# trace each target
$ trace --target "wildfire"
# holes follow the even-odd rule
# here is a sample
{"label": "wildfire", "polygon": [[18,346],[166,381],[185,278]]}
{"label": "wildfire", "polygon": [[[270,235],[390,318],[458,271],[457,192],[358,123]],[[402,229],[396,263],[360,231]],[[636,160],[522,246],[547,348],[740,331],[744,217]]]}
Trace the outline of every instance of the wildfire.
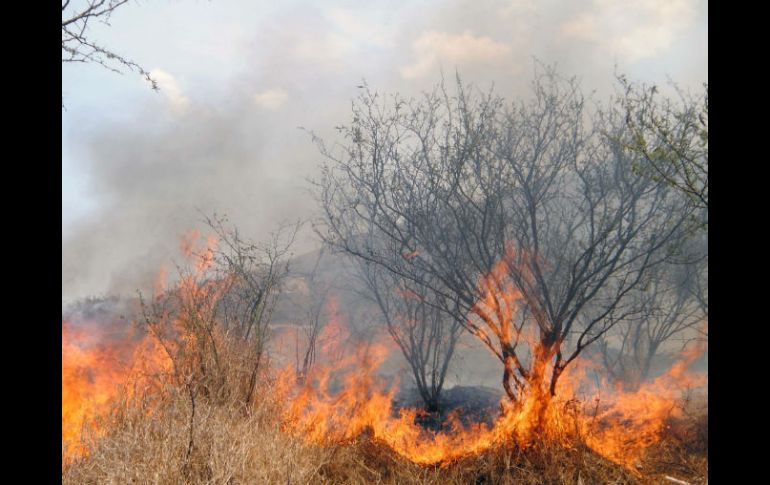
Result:
{"label": "wildfire", "polygon": [[[132,326],[118,323],[86,322],[79,328],[66,321],[62,321],[62,439],[64,460],[69,460],[87,454],[88,450],[84,442],[84,430],[88,430],[91,436],[98,437],[104,430],[100,424],[100,419],[105,417],[117,397],[130,398],[140,383],[143,390],[155,384],[147,378],[170,372],[172,364],[168,354],[150,334],[139,335]],[[195,230],[182,237],[180,248],[183,255],[195,265],[191,273],[182,275],[176,284],[182,305],[193,309],[200,314],[212,311],[211,304],[217,299],[211,296],[223,290],[226,282],[213,281],[201,283],[198,279],[213,263],[216,239],[211,236],[201,243],[200,234]],[[156,295],[160,295],[167,290],[168,271],[162,266],[154,285]],[[195,344],[177,319],[170,323],[186,346],[190,347]]]}
{"label": "wildfire", "polygon": [[[585,410],[585,416],[581,423],[583,437],[589,446],[603,456],[630,468],[640,460],[645,449],[658,442],[669,418],[678,418],[682,416],[682,408],[676,404],[683,389],[702,387],[708,383],[706,374],[692,372],[687,369],[706,351],[705,346],[694,346],[682,353],[679,360],[665,373],[649,382],[642,383],[636,391],[626,392],[619,389],[602,396],[597,393],[590,398],[599,404],[593,411]],[[605,382],[602,387],[609,386]]]}
{"label": "wildfire", "polygon": [[[687,352],[667,373],[631,392],[615,389],[608,393],[598,391],[612,386],[603,381],[592,393],[586,391],[588,365],[578,366],[564,374],[556,398],[548,408],[543,426],[535,431],[536,408],[541,405],[536,394],[529,396],[521,406],[513,407],[505,397],[501,403],[506,410],[491,427],[484,424],[464,425],[457,415],[450,415],[439,432],[427,430],[417,423],[418,409],[394,409],[392,404],[398,387],[376,376],[376,370],[388,355],[386,345],[370,345],[357,347],[356,353],[332,365],[316,366],[300,390],[291,390],[291,369],[285,368],[283,377],[276,380],[284,385],[279,390],[288,402],[284,417],[286,429],[319,444],[348,441],[362,435],[368,435],[382,442],[407,459],[420,464],[447,464],[459,458],[480,453],[494,446],[514,440],[522,447],[530,446],[536,440],[564,440],[564,444],[570,445],[565,430],[579,430],[587,445],[602,456],[631,468],[643,454],[645,449],[659,441],[667,419],[678,416],[680,412],[676,405],[681,389],[705,384],[706,376],[688,372],[687,367],[706,350],[700,347]],[[344,325],[335,319],[331,324],[336,330]]]}
{"label": "wildfire", "polygon": [[[464,424],[457,414],[448,416],[439,431],[428,430],[419,424],[420,409],[412,408],[395,409],[393,403],[399,384],[381,377],[376,373],[393,348],[386,338],[358,345],[350,345],[352,335],[342,319],[336,299],[332,299],[330,310],[331,319],[319,336],[320,350],[333,361],[316,363],[302,379],[297,379],[294,367],[288,367],[278,373],[276,391],[287,403],[281,417],[285,432],[297,434],[314,443],[323,444],[344,442],[366,435],[385,444],[402,456],[418,464],[445,464],[512,441],[522,448],[543,440],[561,441],[570,447],[576,436],[597,453],[617,463],[633,468],[649,447],[660,440],[668,418],[682,414],[676,404],[683,388],[702,386],[707,382],[707,376],[690,372],[687,368],[705,351],[705,347],[695,347],[683,353],[680,360],[663,375],[628,392],[604,382],[591,386],[590,363],[577,361],[563,373],[554,399],[544,397],[542,386],[530,386],[515,406],[506,396],[501,403],[502,413],[493,424]],[[169,359],[148,335],[140,338],[131,332],[116,340],[78,330],[64,321],[62,327],[62,441],[69,459],[88,453],[81,436],[85,425],[99,434],[98,418],[106,414],[122,386],[136,378],[136,363],[145,362],[145,369],[169,369]],[[195,301],[214,302],[216,298],[210,296],[224,288],[215,282],[199,283],[195,277],[212,263],[210,257],[201,263],[192,276],[182,277],[177,284],[184,302],[199,312],[213,315],[213,307],[194,305]],[[489,278],[485,300],[479,303],[479,308],[500,306],[496,299],[502,299],[507,310],[514,308],[515,293],[495,295],[494,290],[504,287],[499,278]],[[184,251],[191,254],[196,235],[183,244]],[[534,342],[535,336],[521,333],[510,337]],[[212,254],[214,243],[210,238],[205,244],[207,254]],[[544,367],[533,370],[544,375],[553,370]],[[176,322],[180,337],[184,342],[183,328]],[[521,331],[509,323],[510,331]]]}
{"label": "wildfire", "polygon": [[[72,459],[87,454],[88,450],[83,441],[83,433],[86,428],[94,437],[104,432],[99,422],[109,411],[112,404],[122,390],[127,391],[122,397],[130,397],[132,389],[124,386],[142,376],[168,368],[169,362],[160,348],[148,337],[139,338],[131,328],[121,329],[113,326],[105,327],[89,325],[87,330],[76,328],[68,322],[62,321],[62,438],[64,459]],[[117,337],[111,333],[119,332]]]}

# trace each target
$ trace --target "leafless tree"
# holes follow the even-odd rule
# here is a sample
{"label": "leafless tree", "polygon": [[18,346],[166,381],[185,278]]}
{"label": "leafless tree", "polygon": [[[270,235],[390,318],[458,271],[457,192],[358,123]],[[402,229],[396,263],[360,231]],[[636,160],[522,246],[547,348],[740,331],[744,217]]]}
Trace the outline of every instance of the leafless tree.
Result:
{"label": "leafless tree", "polygon": [[257,243],[244,239],[236,228],[228,226],[227,217],[214,215],[205,218],[206,225],[213,230],[217,237],[217,248],[214,252],[215,267],[219,275],[220,280],[229,282],[228,287],[218,305],[222,324],[226,332],[246,344],[252,361],[247,394],[247,400],[252,400],[270,331],[268,325],[289,269],[290,251],[301,224],[282,225],[272,234],[267,242]]}
{"label": "leafless tree", "polygon": [[[417,389],[428,413],[440,412],[440,399],[445,380],[455,349],[463,328],[460,320],[445,312],[442,305],[429,301],[437,296],[429,290],[430,285],[407,284],[403,279],[371,263],[364,262],[360,266],[362,279],[367,290],[365,296],[374,302],[380,310],[389,333],[401,351],[410,368]],[[432,275],[426,274],[420,281],[430,281]]]}
{"label": "leafless tree", "polygon": [[[170,288],[160,291],[148,300],[139,292],[143,326],[164,349],[172,365],[172,380],[187,390],[193,405],[197,396],[201,395],[216,400],[226,397],[221,393],[225,390],[225,371],[221,357],[222,343],[218,333],[217,309],[218,303],[228,288],[230,282],[211,279],[205,272],[177,264],[178,282]],[[200,259],[197,264],[207,264],[214,257],[210,251],[204,250],[195,257]]]}
{"label": "leafless tree", "polygon": [[137,63],[117,53],[95,41],[89,35],[89,25],[93,22],[99,22],[108,25],[111,16],[115,10],[126,4],[129,0],[87,0],[83,2],[62,0],[62,62],[71,63],[96,63],[111,71],[122,74],[124,69],[137,72],[145,78],[151,85],[153,89],[159,89],[156,80],[151,77],[150,73]]}
{"label": "leafless tree", "polygon": [[704,269],[702,264],[662,265],[647,273],[645,285],[634,292],[633,297],[637,299],[639,314],[620,323],[600,339],[600,344],[604,366],[614,380],[631,389],[637,388],[650,374],[653,362],[665,351],[664,346],[676,340],[682,342],[682,347],[691,340],[698,337],[707,318],[707,313],[698,298],[698,285]]}
{"label": "leafless tree", "polygon": [[[224,398],[221,394],[229,389],[243,389],[243,400],[248,403],[253,399],[259,373],[263,365],[267,341],[269,337],[268,324],[288,270],[289,254],[298,226],[283,226],[265,243],[253,243],[244,239],[236,229],[229,226],[226,217],[213,216],[205,218],[205,222],[217,238],[204,248],[189,252],[192,259],[189,265],[178,265],[178,280],[172,288],[158,292],[149,302],[140,295],[145,326],[163,347],[173,363],[174,376],[177,382],[191,388],[191,396],[202,395],[208,398]],[[239,359],[221,359],[222,351],[238,355]],[[243,386],[226,381],[234,376],[245,382]],[[224,368],[237,363],[237,369]]]}
{"label": "leafless tree", "polygon": [[693,271],[692,285],[688,288],[699,307],[706,325],[698,328],[701,337],[707,340],[708,336],[708,330],[707,326],[708,320],[708,253],[707,249],[700,260],[696,262],[696,265]]}
{"label": "leafless tree", "polygon": [[318,346],[322,331],[329,319],[325,311],[328,303],[328,298],[331,287],[330,283],[320,281],[318,277],[318,267],[324,255],[323,251],[320,251],[314,267],[304,280],[307,285],[306,302],[302,307],[300,320],[297,324],[297,332],[295,336],[295,371],[299,385],[304,384],[307,377],[316,361]]}
{"label": "leafless tree", "polygon": [[[317,186],[323,217],[316,228],[329,245],[381,268],[402,279],[413,292],[424,286],[436,296],[430,299],[457,316],[463,326],[482,341],[503,365],[503,387],[514,405],[532,397],[545,410],[565,367],[616,323],[636,311],[629,294],[640,285],[646,272],[664,261],[683,233],[682,227],[692,211],[690,203],[664,182],[634,173],[639,158],[616,142],[627,129],[621,112],[611,107],[588,110],[577,81],[559,77],[551,68],[537,68],[531,99],[509,103],[495,94],[469,90],[458,80],[455,95],[441,86],[417,100],[405,100],[396,95],[385,101],[366,87],[353,105],[353,123],[338,128],[346,142],[330,147],[316,137],[316,141],[327,162]],[[379,238],[389,242],[399,251],[380,251]]]}

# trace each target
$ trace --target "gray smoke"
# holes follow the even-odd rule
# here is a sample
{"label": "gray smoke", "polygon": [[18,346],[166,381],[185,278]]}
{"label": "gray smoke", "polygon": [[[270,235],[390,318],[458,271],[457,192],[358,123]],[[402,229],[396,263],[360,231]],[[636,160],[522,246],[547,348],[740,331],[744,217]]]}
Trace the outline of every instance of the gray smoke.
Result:
{"label": "gray smoke", "polygon": [[[664,81],[667,74],[684,86],[694,86],[707,79],[706,2],[640,0],[624,6],[584,0],[579,2],[483,1],[460,0],[449,2],[408,3],[361,7],[357,3],[341,1],[323,8],[292,2],[253,25],[244,14],[244,43],[234,46],[238,67],[224,84],[199,81],[167,66],[161,53],[156,53],[152,27],[163,19],[144,24],[143,16],[184,16],[185,5],[176,4],[153,10],[153,4],[137,8],[110,28],[131,41],[115,49],[134,53],[135,59],[159,59],[161,94],[143,93],[137,105],[115,103],[127,109],[121,117],[64,111],[66,143],[77,147],[77,167],[88,176],[84,190],[96,209],[63,229],[62,299],[69,301],[89,295],[108,293],[130,294],[154,281],[160,267],[178,256],[179,237],[191,229],[202,228],[199,211],[225,213],[248,236],[261,240],[283,220],[309,219],[315,209],[306,178],[315,176],[321,158],[303,126],[333,141],[335,125],[348,122],[350,102],[363,78],[377,91],[414,95],[431,88],[444,75],[451,85],[456,69],[466,81],[510,97],[524,93],[533,75],[533,56],[582,78],[584,87],[609,93],[616,67],[632,79]],[[297,254],[319,246],[308,227],[298,238]],[[200,57],[194,69],[217,65],[218,59]],[[183,35],[178,22],[170,22],[166,36]],[[172,67],[176,53],[171,46],[161,50]],[[227,3],[231,9],[247,8],[245,4]],[[200,25],[201,32],[217,27]],[[696,54],[686,49],[697,45]]]}

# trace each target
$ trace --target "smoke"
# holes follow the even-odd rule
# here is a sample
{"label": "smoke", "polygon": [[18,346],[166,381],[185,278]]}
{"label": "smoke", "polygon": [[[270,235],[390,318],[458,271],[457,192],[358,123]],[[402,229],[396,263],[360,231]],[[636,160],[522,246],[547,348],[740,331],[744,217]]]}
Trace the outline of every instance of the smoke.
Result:
{"label": "smoke", "polygon": [[298,217],[307,203],[301,190],[302,176],[295,171],[291,161],[297,156],[290,148],[278,159],[269,147],[282,130],[297,131],[266,117],[255,116],[242,109],[215,110],[208,107],[190,106],[185,114],[172,122],[153,126],[130,123],[106,126],[95,130],[88,141],[87,157],[81,161],[91,180],[90,194],[98,203],[98,208],[89,218],[70,230],[71,236],[63,243],[63,294],[75,294],[100,288],[109,292],[124,293],[153,280],[161,265],[176,255],[180,235],[195,227],[200,227],[201,212],[226,212],[243,225],[246,233],[251,234],[262,228],[271,228],[281,220]]}
{"label": "smoke", "polygon": [[[638,0],[623,8],[607,1],[556,2],[459,0],[450,2],[391,2],[381,6],[339,1],[321,8],[293,1],[262,16],[252,15],[255,2],[136,7],[116,19],[104,35],[113,35],[119,51],[129,51],[136,60],[148,59],[161,85],[161,94],[151,93],[138,80],[125,100],[105,87],[90,93],[93,83],[65,90],[69,99],[94,95],[112,99],[111,107],[77,112],[77,102],[63,114],[63,136],[77,158],[70,162],[82,180],[80,196],[94,209],[72,222],[63,213],[62,298],[69,301],[95,294],[127,294],[150,287],[161,267],[178,257],[178,238],[192,228],[201,228],[201,211],[226,213],[245,235],[262,240],[282,221],[310,218],[316,208],[307,179],[316,176],[321,157],[303,127],[333,141],[335,126],[349,121],[350,102],[363,78],[377,91],[415,95],[437,83],[442,74],[451,81],[456,69],[465,80],[487,90],[493,82],[498,93],[511,97],[525,92],[532,75],[533,56],[582,78],[585,88],[609,91],[616,68],[633,79],[662,81],[666,74],[686,86],[707,80],[706,2]],[[313,250],[319,244],[307,226],[298,239],[295,253]],[[233,41],[223,45],[222,34]],[[176,42],[157,42],[170,37]]]}

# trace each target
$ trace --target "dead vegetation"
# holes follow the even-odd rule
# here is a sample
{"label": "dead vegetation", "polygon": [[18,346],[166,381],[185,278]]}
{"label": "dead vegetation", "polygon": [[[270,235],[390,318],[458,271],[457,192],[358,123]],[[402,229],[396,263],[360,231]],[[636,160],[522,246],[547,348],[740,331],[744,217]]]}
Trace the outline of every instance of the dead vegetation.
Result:
{"label": "dead vegetation", "polygon": [[[664,483],[664,476],[670,476],[691,484],[705,483],[708,470],[708,412],[703,403],[686,402],[687,412],[669,424],[663,440],[649,450],[633,471],[607,460],[590,449],[579,436],[571,435],[568,441],[542,441],[524,449],[512,442],[442,465],[423,466],[411,462],[365,431],[352,440],[321,445],[307,443],[302,436],[286,432],[282,420],[283,402],[267,369],[263,369],[255,401],[246,404],[235,392],[226,399],[201,396],[191,401],[185,385],[169,381],[141,392],[122,392],[108,414],[83,428],[83,442],[89,453],[73,460],[63,452],[62,480],[64,484],[205,484],[209,485],[276,484],[635,484]],[[238,364],[227,367],[237,375]],[[570,426],[564,425],[565,436],[570,434]],[[225,354],[220,358],[229,359],[233,355]],[[237,377],[226,382],[237,382]]]}
{"label": "dead vegetation", "polygon": [[[308,430],[292,422],[287,410],[303,410],[290,400],[290,394],[308,383],[297,379],[297,374],[274,364],[263,342],[270,336],[267,327],[245,339],[241,324],[254,322],[255,311],[265,300],[238,300],[238,281],[232,278],[232,258],[219,259],[208,241],[195,272],[180,272],[180,281],[145,305],[144,337],[130,339],[135,349],[99,349],[99,359],[81,361],[84,367],[63,378],[63,387],[100,384],[93,376],[106,371],[117,351],[128,356],[131,369],[110,370],[104,389],[97,389],[89,397],[111,396],[106,407],[90,407],[77,441],[62,440],[62,483],[67,484],[188,484],[192,485],[305,484],[656,484],[671,478],[693,485],[705,483],[708,470],[708,417],[706,399],[686,398],[666,423],[661,436],[633,465],[612,461],[589,446],[595,427],[585,426],[574,399],[552,402],[556,424],[524,446],[511,432],[474,451],[442,455],[452,457],[427,466],[408,458],[380,433],[396,430],[380,424],[379,419],[388,420],[387,410],[359,429],[352,425],[353,415],[374,402],[361,395],[380,392],[368,386],[375,380],[361,360],[347,363],[358,378],[348,382],[347,395],[354,398],[347,406],[330,407],[333,421],[356,431],[330,434],[334,439],[309,440]],[[630,442],[638,439],[631,424],[613,421],[615,434]],[[244,301],[252,302],[245,312],[231,311]],[[313,374],[310,383],[332,374]],[[334,370],[343,371],[345,366],[337,364]],[[88,394],[77,394],[77,399],[86,399]],[[330,404],[341,404],[333,395]]]}
{"label": "dead vegetation", "polygon": [[[294,332],[294,361],[283,368],[269,346],[272,316],[288,276],[291,246],[299,226],[283,227],[265,244],[247,241],[221,217],[204,220],[214,233],[204,241],[194,232],[181,245],[191,264],[168,289],[162,277],[155,295],[140,297],[142,342],[129,352],[120,348],[94,353],[63,341],[73,362],[63,362],[63,416],[80,419],[63,434],[62,477],[64,484],[194,484],[199,485],[292,484],[704,484],[708,474],[708,397],[678,399],[682,390],[706,386],[707,374],[692,375],[688,369],[707,348],[707,271],[694,265],[683,278],[662,278],[673,264],[706,264],[707,254],[690,227],[697,208],[663,180],[638,176],[638,154],[623,152],[609,133],[623,134],[621,111],[596,117],[591,131],[582,133],[584,99],[574,83],[549,72],[536,80],[536,103],[503,109],[502,98],[466,96],[458,80],[459,95],[451,101],[444,90],[428,96],[425,109],[396,102],[393,120],[382,115],[374,92],[360,98],[346,156],[332,161],[320,190],[327,219],[325,243],[372,266],[368,285],[386,321],[388,333],[409,364],[425,408],[399,408],[396,390],[376,372],[391,350],[373,331],[366,338],[349,331],[328,307],[328,320],[320,321],[327,289],[315,284],[303,340]],[[467,330],[501,362],[504,398],[492,425],[477,417],[485,397],[474,388],[451,412],[439,405],[447,369],[461,329]],[[653,376],[651,361],[673,337],[700,328],[701,337],[683,348],[667,372]],[[603,337],[604,373],[582,351]],[[427,113],[447,120],[448,132],[430,116],[428,135],[417,121]],[[116,355],[130,355],[131,370],[109,368]],[[417,134],[422,146],[403,145],[402,131]],[[399,156],[381,158],[380,153],[400,153],[412,148],[411,167]],[[366,200],[373,204],[366,212],[358,209]]]}

